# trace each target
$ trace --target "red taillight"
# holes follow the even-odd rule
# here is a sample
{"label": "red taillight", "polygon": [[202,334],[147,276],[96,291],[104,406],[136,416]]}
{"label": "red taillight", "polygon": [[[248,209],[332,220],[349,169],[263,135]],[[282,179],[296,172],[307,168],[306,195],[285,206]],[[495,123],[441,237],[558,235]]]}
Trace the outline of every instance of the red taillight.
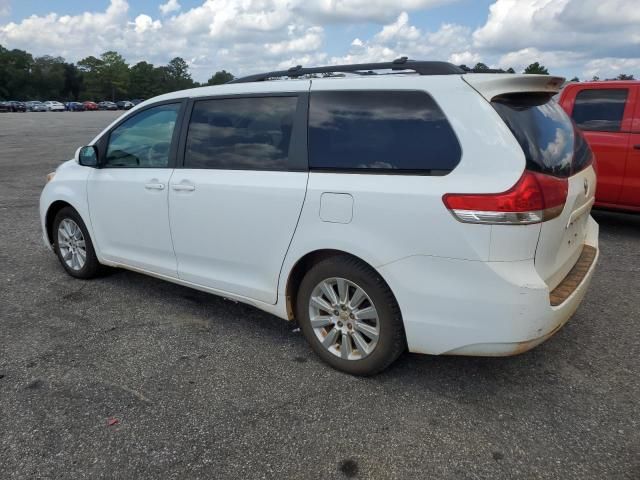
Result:
{"label": "red taillight", "polygon": [[504,192],[495,194],[444,194],[443,199],[444,204],[459,221],[471,223],[498,224],[527,224],[536,223],[554,218],[560,215],[566,201],[568,190],[568,180],[526,170],[514,187]]}

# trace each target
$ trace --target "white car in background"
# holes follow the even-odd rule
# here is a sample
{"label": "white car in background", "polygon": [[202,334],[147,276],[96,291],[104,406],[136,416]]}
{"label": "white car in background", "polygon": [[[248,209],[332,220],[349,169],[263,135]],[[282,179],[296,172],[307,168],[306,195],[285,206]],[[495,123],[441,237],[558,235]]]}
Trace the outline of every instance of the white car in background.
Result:
{"label": "white car in background", "polygon": [[45,101],[44,104],[46,108],[47,111],[65,111],[65,107],[64,106],[61,102],[55,101]]}
{"label": "white car in background", "polygon": [[[502,356],[524,352],[549,338],[572,316],[584,297],[598,258],[598,226],[590,215],[596,182],[590,149],[563,110],[552,99],[563,79],[551,76],[467,73],[449,63],[400,60],[391,63],[300,68],[251,76],[226,84],[171,93],[143,102],[115,121],[70,160],[59,167],[41,193],[40,211],[44,240],[70,275],[84,279],[94,277],[103,265],[125,268],[244,302],[285,319],[296,320],[312,348],[331,366],[353,374],[367,375],[382,371],[404,351],[434,354]],[[372,74],[391,69],[395,74]]]}

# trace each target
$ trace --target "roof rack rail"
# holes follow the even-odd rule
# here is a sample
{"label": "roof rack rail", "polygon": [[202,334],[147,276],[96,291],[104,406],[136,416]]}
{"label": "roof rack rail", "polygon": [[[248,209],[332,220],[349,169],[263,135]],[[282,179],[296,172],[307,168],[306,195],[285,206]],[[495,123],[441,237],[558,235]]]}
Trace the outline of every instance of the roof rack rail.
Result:
{"label": "roof rack rail", "polygon": [[375,70],[412,70],[420,75],[440,75],[463,74],[465,70],[448,62],[438,61],[420,61],[410,60],[406,57],[401,57],[391,62],[354,64],[325,66],[304,68],[300,65],[285,70],[268,72],[251,75],[232,80],[227,83],[243,83],[263,81],[281,77],[298,78],[306,75],[321,74],[344,73],[348,72],[369,75],[373,75]]}

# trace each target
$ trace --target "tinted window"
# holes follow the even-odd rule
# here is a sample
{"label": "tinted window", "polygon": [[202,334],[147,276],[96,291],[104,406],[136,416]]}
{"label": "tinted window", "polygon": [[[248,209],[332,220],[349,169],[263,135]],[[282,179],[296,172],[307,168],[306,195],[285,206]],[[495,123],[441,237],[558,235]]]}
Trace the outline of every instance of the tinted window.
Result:
{"label": "tinted window", "polygon": [[335,170],[376,170],[382,172],[414,172],[438,174],[446,174],[460,162],[461,149],[453,131],[443,113],[430,96],[423,92],[411,91],[331,91],[311,93],[309,120],[309,163],[312,168]]}
{"label": "tinted window", "polygon": [[605,131],[620,131],[628,92],[628,89],[587,89],[579,92],[576,97],[572,116],[578,127],[584,130]]}
{"label": "tinted window", "polygon": [[188,130],[185,155],[185,168],[191,168],[275,170],[288,170],[289,147],[291,142],[293,123],[298,97],[253,97],[251,98],[218,99],[195,102]]}
{"label": "tinted window", "polygon": [[105,163],[105,167],[125,167],[158,168],[168,167],[171,142],[178,113],[180,109],[180,104],[169,104],[150,108],[132,116],[111,132]]}
{"label": "tinted window", "polygon": [[557,102],[544,94],[511,94],[495,98],[491,103],[512,132],[524,151],[528,169],[557,176],[569,176],[589,164],[591,160],[591,152],[582,135],[574,126],[571,120]]}

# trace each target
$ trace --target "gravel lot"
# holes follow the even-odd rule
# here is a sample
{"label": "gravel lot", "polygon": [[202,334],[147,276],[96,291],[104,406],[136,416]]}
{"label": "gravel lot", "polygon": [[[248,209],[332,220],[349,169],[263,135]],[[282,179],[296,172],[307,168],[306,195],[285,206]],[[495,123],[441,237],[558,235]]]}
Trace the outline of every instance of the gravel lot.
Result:
{"label": "gravel lot", "polygon": [[601,227],[601,261],[588,296],[574,318],[549,342],[519,357],[493,359],[404,355],[387,372],[370,379],[353,378],[332,370],[315,357],[293,325],[246,306],[130,272],[117,271],[97,280],[85,282],[70,278],[41,243],[37,204],[45,176],[116,117],[117,112],[0,114],[0,444],[0,478],[449,478],[453,479],[548,478],[569,479],[640,478],[640,216],[594,213]]}

